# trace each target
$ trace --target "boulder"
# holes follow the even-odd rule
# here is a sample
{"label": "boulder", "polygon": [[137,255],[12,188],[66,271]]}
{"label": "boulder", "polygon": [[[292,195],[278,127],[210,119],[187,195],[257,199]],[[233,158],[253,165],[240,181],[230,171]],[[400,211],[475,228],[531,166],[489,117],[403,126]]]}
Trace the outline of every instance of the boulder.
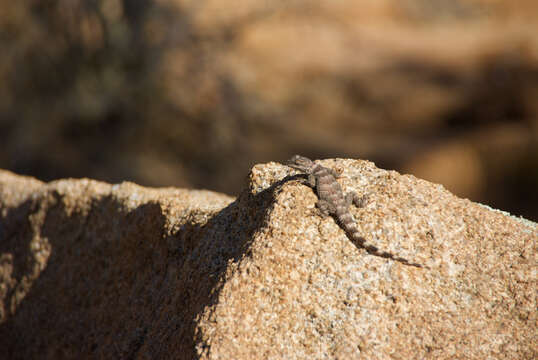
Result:
{"label": "boulder", "polygon": [[344,170],[339,180],[344,190],[368,196],[364,207],[350,209],[366,239],[378,247],[425,266],[418,268],[372,255],[354,245],[331,217],[322,218],[315,206],[317,197],[290,168],[277,163],[254,165],[238,198],[209,191],[171,188],[144,188],[129,182],[113,185],[87,179],[67,179],[46,183],[0,170],[0,347],[10,359],[52,358],[295,359],[467,358],[528,359],[537,357],[536,277],[538,225],[453,195],[442,186],[375,167],[372,162],[346,159],[327,159],[323,165]]}

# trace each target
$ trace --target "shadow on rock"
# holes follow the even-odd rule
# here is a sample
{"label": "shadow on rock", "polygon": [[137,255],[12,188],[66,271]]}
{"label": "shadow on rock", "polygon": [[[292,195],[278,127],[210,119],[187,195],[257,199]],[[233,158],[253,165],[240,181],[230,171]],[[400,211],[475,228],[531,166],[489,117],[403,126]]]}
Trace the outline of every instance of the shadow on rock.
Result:
{"label": "shadow on rock", "polygon": [[[248,255],[250,242],[255,232],[263,225],[267,208],[272,201],[274,190],[283,181],[256,195],[245,191],[238,199],[213,216],[194,208],[177,228],[170,226],[159,202],[148,202],[133,209],[128,208],[114,195],[92,200],[91,205],[84,210],[64,204],[76,200],[54,190],[32,199],[7,212],[0,227],[0,256],[11,259],[11,286],[3,298],[4,308],[14,309],[0,325],[0,346],[9,359],[54,358],[170,358],[197,359],[196,345],[204,342],[196,330],[198,315],[216,304],[228,265]],[[49,249],[48,255],[38,259],[35,249],[36,238],[39,246]],[[212,216],[205,223],[205,216]]]}

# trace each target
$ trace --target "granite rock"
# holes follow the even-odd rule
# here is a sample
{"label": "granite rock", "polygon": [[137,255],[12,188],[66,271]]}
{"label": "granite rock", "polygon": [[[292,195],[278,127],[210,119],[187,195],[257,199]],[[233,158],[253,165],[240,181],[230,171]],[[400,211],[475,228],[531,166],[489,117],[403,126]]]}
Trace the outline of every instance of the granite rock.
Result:
{"label": "granite rock", "polygon": [[369,196],[365,207],[350,210],[366,238],[380,248],[424,265],[420,269],[369,254],[352,244],[331,217],[322,219],[315,207],[316,197],[311,189],[301,184],[291,169],[275,162],[254,166],[238,199],[209,191],[167,188],[157,189],[144,188],[131,183],[112,185],[86,179],[69,179],[46,183],[0,170],[0,346],[10,358],[58,358],[303,359],[464,358],[529,359],[537,357],[536,281],[538,225],[453,195],[442,186],[375,167],[372,162],[344,159],[325,160],[324,165],[344,170],[340,182],[345,190]]}

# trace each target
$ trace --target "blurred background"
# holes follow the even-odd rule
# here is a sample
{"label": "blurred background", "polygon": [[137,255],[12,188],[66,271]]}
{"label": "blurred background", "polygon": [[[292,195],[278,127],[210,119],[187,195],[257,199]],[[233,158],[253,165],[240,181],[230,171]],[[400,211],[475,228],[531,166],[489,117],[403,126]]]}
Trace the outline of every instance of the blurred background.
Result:
{"label": "blurred background", "polygon": [[171,186],[209,189],[237,196],[250,167],[256,163],[285,160],[296,153],[315,158],[347,157],[372,160],[379,166],[440,183],[455,194],[538,221],[538,1],[464,0],[233,0],[26,0],[0,3],[0,167],[47,181],[67,177],[88,177],[115,183],[127,180],[148,186]]}

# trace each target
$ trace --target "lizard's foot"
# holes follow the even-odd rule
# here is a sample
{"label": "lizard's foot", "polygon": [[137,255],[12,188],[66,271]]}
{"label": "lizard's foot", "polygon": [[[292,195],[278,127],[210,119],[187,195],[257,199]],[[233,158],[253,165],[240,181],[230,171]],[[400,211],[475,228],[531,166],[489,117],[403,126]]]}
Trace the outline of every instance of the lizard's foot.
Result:
{"label": "lizard's foot", "polygon": [[360,197],[356,195],[353,200],[353,203],[356,207],[360,208],[365,207],[368,202],[369,198],[369,195],[364,195],[360,196]]}
{"label": "lizard's foot", "polygon": [[364,207],[367,204],[369,196],[367,195],[359,196],[355,193],[348,193],[345,198],[347,206],[349,206],[352,202],[356,207],[360,208]]}

